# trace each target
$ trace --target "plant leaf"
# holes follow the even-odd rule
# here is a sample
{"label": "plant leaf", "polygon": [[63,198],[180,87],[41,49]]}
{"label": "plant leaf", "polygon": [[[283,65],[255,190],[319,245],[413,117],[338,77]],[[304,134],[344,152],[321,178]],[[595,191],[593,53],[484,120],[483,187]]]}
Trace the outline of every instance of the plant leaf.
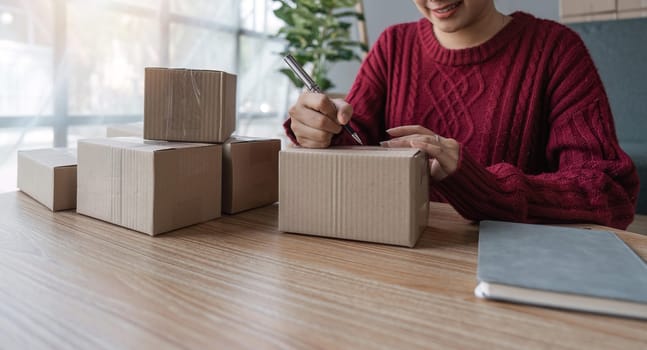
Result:
{"label": "plant leaf", "polygon": [[[367,51],[368,47],[364,44],[351,39],[351,31],[354,21],[364,19],[363,15],[354,10],[353,6],[357,3],[357,0],[272,0],[280,5],[273,10],[275,16],[285,24],[277,33],[276,37],[286,40],[285,50],[279,54],[284,55],[291,53],[300,64],[311,69],[313,78],[319,85],[324,92],[334,86],[328,77],[328,69],[331,62],[361,60],[359,53]],[[285,68],[279,71],[287,76],[294,85],[300,88],[304,85],[289,69]]]}

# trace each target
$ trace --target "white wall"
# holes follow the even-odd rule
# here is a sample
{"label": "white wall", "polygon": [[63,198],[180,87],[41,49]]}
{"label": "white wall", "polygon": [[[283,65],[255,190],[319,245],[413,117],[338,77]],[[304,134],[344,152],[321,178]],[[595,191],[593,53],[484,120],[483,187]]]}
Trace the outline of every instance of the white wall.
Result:
{"label": "white wall", "polygon": [[[412,1],[394,0],[364,0],[366,22],[367,24],[369,42],[373,44],[382,31],[389,26],[394,24],[406,22],[417,21],[421,16],[417,9]],[[496,7],[502,12],[507,14],[519,10],[530,13],[538,17],[556,20],[559,18],[559,0],[495,0]],[[359,62],[352,62],[350,63],[338,63],[332,68],[330,76],[336,86],[333,90],[336,92],[347,92],[349,89],[359,68]]]}

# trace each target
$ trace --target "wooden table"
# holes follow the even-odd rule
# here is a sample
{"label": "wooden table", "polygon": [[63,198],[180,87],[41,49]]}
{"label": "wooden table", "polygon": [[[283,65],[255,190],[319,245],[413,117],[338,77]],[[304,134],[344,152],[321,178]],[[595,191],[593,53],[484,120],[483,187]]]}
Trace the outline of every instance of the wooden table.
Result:
{"label": "wooden table", "polygon": [[[477,226],[462,219],[447,205],[433,204],[428,228],[415,249],[297,235],[277,232],[277,206],[271,206],[183,229],[154,238],[71,212],[53,213],[20,192],[0,194],[0,349],[14,349],[62,347],[79,349],[126,348],[252,348],[480,348],[484,349],[519,348],[647,348],[647,322],[475,299],[477,252]],[[618,234],[643,257],[647,256],[647,236],[624,232]]]}

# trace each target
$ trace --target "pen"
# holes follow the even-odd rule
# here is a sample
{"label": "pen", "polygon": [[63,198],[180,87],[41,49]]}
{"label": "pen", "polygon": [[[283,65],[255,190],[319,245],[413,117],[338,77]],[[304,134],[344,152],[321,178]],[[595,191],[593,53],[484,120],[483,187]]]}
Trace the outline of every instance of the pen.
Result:
{"label": "pen", "polygon": [[[302,68],[291,54],[284,57],[284,60],[290,68],[295,74],[304,84],[310,92],[322,93],[321,89],[311,77]],[[354,129],[347,124],[342,126],[352,137],[358,144],[363,145],[361,139]]]}

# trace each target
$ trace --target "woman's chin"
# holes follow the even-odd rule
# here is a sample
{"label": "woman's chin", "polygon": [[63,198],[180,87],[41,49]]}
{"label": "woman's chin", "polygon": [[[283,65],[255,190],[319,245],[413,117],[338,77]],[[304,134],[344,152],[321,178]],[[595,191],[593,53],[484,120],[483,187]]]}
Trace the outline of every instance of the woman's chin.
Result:
{"label": "woman's chin", "polygon": [[435,31],[440,31],[444,33],[453,33],[458,31],[462,28],[460,24],[452,21],[453,22],[443,21],[436,21],[432,20],[432,22]]}

